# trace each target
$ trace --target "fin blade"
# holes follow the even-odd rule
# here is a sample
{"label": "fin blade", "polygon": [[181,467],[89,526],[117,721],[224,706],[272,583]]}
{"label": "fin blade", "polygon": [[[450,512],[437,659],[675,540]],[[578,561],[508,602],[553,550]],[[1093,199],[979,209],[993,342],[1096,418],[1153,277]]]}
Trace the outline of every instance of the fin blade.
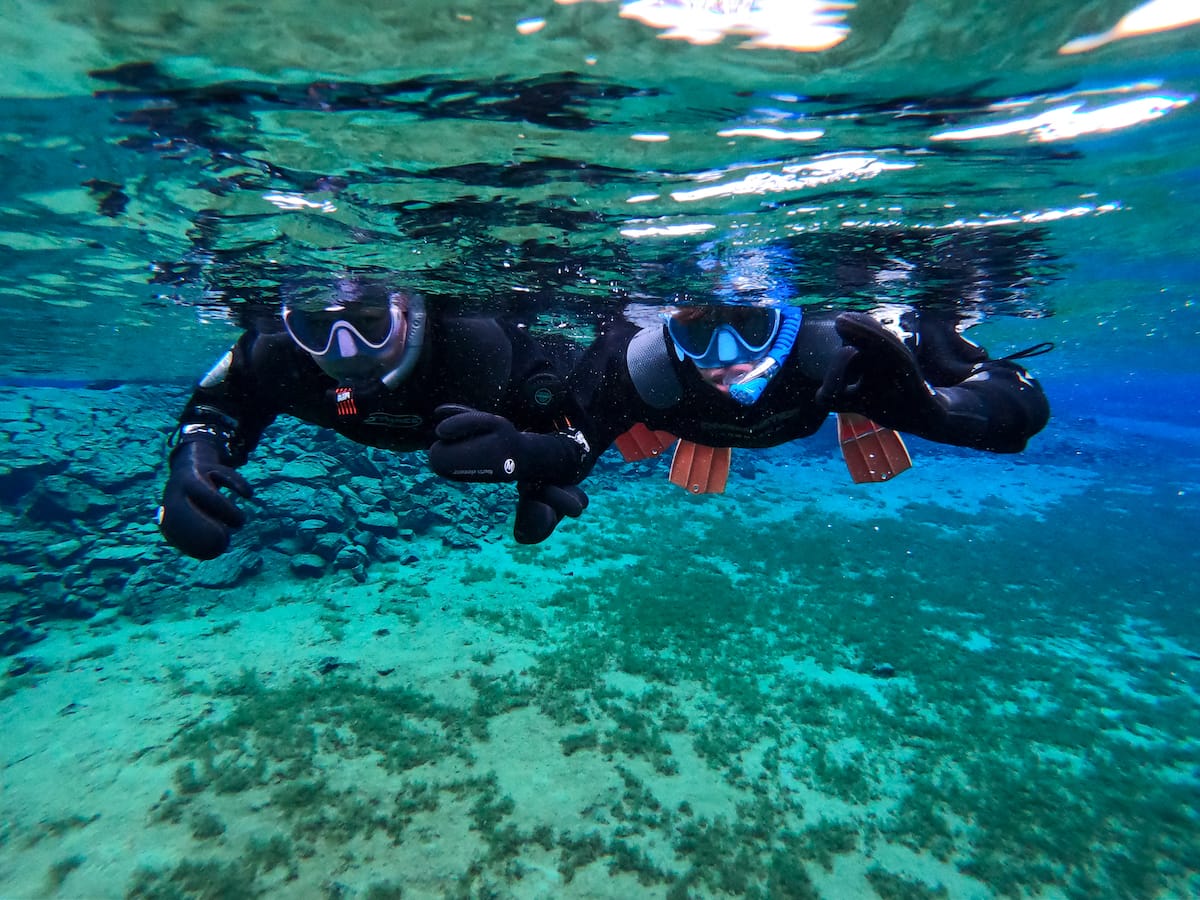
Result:
{"label": "fin blade", "polygon": [[866,417],[851,413],[837,413],[839,443],[848,469],[854,483],[877,483],[890,480],[912,466],[911,458],[901,436],[893,430],[878,425]]}
{"label": "fin blade", "polygon": [[638,423],[617,438],[614,443],[626,462],[634,462],[661,455],[677,439],[668,432],[652,430],[642,423]]}
{"label": "fin blade", "polygon": [[676,448],[672,463],[669,477],[671,482],[693,494],[712,493],[724,493],[730,469],[732,452],[730,448],[715,448],[681,440]]}

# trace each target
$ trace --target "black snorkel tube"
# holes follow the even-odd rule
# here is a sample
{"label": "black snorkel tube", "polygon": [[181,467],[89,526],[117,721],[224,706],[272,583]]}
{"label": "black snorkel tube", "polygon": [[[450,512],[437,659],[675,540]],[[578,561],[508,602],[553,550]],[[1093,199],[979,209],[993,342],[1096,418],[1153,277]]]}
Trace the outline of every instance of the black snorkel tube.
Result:
{"label": "black snorkel tube", "polygon": [[425,298],[419,294],[393,295],[393,302],[402,296],[406,305],[407,326],[404,350],[397,365],[380,379],[389,390],[393,390],[407,378],[415,366],[423,347],[427,318]]}

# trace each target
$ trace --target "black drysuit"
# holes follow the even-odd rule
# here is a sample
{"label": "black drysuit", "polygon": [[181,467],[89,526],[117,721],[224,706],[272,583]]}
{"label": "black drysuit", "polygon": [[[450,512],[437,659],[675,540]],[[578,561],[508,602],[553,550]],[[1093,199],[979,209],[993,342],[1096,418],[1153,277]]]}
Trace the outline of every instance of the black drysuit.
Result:
{"label": "black drysuit", "polygon": [[393,390],[378,382],[341,386],[284,332],[247,331],[198,386],[181,414],[159,524],[167,540],[188,555],[207,560],[227,549],[230,530],[244,523],[243,513],[221,487],[248,497],[252,489],[235,469],[246,461],[269,425],[281,414],[334,430],[359,443],[396,451],[426,450],[434,441],[438,407],[450,404],[490,412],[514,423],[504,448],[519,486],[517,537],[526,543],[544,539],[563,515],[578,515],[586,501],[581,492],[569,495],[536,479],[543,472],[553,484],[570,484],[578,472],[583,449],[575,440],[557,433],[570,410],[560,374],[539,344],[520,327],[496,319],[440,317],[431,314],[416,365]]}
{"label": "black drysuit", "polygon": [[612,326],[595,341],[571,375],[571,390],[588,415],[581,427],[589,443],[592,462],[619,436],[637,423],[707,446],[759,448],[774,446],[814,434],[832,412],[855,412],[887,427],[943,443],[1000,453],[1020,452],[1048,420],[1049,408],[1041,387],[1012,359],[990,360],[985,351],[959,336],[950,319],[909,313],[901,321],[906,336],[896,337],[866,313],[806,313],[794,348],[754,405],[744,405],[704,381],[691,360],[680,360],[664,326],[640,327],[623,321]]}

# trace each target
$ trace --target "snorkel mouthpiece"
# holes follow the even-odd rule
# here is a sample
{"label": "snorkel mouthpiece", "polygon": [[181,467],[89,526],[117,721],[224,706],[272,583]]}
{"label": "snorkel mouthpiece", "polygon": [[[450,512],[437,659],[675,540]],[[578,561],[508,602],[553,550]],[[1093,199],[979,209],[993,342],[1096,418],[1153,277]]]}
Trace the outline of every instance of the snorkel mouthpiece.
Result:
{"label": "snorkel mouthpiece", "polygon": [[729,387],[729,395],[744,406],[752,405],[759,399],[779,367],[775,360],[769,358],[763,362],[769,367],[765,371],[761,366],[752,371],[764,373],[756,377],[752,377],[753,373],[748,373],[743,379]]}

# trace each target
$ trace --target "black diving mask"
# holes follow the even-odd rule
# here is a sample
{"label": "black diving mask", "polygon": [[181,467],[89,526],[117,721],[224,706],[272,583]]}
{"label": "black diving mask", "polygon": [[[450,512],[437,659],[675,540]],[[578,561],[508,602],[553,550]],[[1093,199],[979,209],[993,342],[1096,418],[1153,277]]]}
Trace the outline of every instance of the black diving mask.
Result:
{"label": "black diving mask", "polygon": [[320,310],[301,310],[289,306],[283,309],[283,320],[290,335],[297,345],[315,357],[325,357],[332,354],[344,357],[372,354],[386,349],[404,325],[404,312],[400,304],[390,303],[386,305],[335,304]]}

